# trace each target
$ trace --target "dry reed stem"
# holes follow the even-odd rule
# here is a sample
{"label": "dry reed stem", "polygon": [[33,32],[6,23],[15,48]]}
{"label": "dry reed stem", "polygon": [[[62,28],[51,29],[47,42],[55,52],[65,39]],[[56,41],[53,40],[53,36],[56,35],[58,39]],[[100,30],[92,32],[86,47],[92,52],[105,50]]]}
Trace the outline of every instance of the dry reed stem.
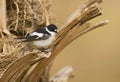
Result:
{"label": "dry reed stem", "polygon": [[15,4],[17,9],[16,20],[15,31],[17,31],[17,29],[19,21],[19,12],[20,12],[17,2],[14,1],[14,5]]}
{"label": "dry reed stem", "polygon": [[[77,10],[74,15],[74,12],[68,19],[65,23],[64,26],[63,24],[61,28],[63,29],[60,29],[59,33],[57,37],[57,40],[61,41],[59,40],[63,38],[61,37],[64,37],[65,33],[66,35],[68,31],[77,24],[79,23],[80,25],[80,23],[83,24],[86,20],[86,22],[91,19],[102,14],[101,10],[98,4],[93,4],[92,6],[88,6],[89,4],[85,6],[84,7],[85,7],[87,8],[83,8],[83,6],[82,4],[82,10],[81,7],[78,9]],[[56,42],[57,44],[57,41]]]}
{"label": "dry reed stem", "polygon": [[8,35],[10,35],[10,32],[8,31],[6,21],[7,23],[6,16],[6,0],[2,0],[2,29],[1,30]]}

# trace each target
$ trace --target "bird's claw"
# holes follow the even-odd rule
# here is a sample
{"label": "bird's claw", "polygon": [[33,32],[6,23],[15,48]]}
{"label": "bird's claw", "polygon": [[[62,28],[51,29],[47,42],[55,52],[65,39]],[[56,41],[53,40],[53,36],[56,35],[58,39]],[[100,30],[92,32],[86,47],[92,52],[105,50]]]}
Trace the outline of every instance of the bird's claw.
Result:
{"label": "bird's claw", "polygon": [[49,58],[51,56],[51,52],[42,52],[41,55],[42,57]]}

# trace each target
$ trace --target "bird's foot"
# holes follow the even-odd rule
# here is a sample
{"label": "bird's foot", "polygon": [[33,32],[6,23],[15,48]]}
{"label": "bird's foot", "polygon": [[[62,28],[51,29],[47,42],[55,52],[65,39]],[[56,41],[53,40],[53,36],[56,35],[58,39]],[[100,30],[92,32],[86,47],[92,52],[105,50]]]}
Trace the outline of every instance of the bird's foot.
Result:
{"label": "bird's foot", "polygon": [[51,51],[49,49],[41,48],[40,51],[41,51],[40,56],[43,58],[49,58],[51,55]]}
{"label": "bird's foot", "polygon": [[45,58],[49,58],[51,56],[51,52],[47,52],[46,54],[46,52],[42,52],[41,55],[41,57]]}

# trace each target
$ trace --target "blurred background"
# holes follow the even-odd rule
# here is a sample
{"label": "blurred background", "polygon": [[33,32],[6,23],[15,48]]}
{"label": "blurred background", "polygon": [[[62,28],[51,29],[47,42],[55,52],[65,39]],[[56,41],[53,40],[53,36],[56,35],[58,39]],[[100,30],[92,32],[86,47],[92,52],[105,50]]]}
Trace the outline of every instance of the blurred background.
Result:
{"label": "blurred background", "polygon": [[[74,74],[75,76],[74,78],[69,80],[69,82],[120,82],[120,35],[120,12],[119,7],[120,9],[120,0],[103,0],[103,2],[101,5],[103,11],[103,15],[92,20],[91,22],[94,24],[100,21],[107,19],[109,20],[109,24],[107,25],[94,30],[80,37],[74,41],[61,52],[56,58],[53,65],[51,73],[52,74],[56,73],[59,69],[63,68],[63,67],[68,65],[73,66],[74,70]],[[53,0],[52,11],[53,13],[56,17],[56,22],[58,26],[61,26],[71,13],[79,7],[82,3],[86,1],[87,0]]]}

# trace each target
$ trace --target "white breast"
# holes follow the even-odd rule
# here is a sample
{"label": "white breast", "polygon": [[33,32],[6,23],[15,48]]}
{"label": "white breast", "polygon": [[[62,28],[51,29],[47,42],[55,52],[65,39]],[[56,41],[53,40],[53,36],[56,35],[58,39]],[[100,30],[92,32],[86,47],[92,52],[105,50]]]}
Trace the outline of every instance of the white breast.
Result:
{"label": "white breast", "polygon": [[48,38],[49,39],[44,40],[34,41],[34,45],[40,47],[46,47],[50,46],[53,41],[55,38],[55,34],[53,34],[53,35]]}

